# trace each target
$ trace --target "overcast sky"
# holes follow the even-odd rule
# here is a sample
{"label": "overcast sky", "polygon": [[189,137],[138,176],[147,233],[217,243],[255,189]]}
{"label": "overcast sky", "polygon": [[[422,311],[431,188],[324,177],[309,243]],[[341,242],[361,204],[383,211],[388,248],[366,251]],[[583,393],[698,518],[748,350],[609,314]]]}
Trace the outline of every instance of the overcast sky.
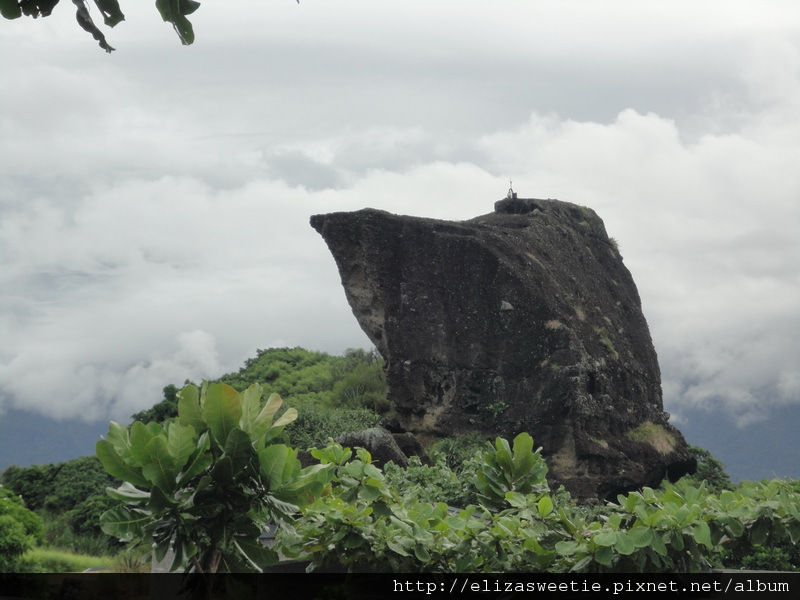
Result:
{"label": "overcast sky", "polygon": [[693,409],[723,410],[742,427],[769,415],[770,407],[800,400],[800,4],[768,1],[374,0],[205,0],[192,18],[198,41],[184,48],[150,3],[122,1],[127,20],[106,34],[117,51],[107,56],[75,22],[73,5],[64,0],[49,19],[0,21],[0,408],[27,408],[59,417],[120,420],[158,400],[165,384],[215,377],[238,368],[260,348],[297,345],[333,353],[371,345],[349,310],[332,257],[307,220],[316,213],[372,207],[413,215],[461,220],[489,212],[512,180],[521,197],[558,198],[591,207],[604,219],[637,283],[662,367],[665,406],[677,424]]}

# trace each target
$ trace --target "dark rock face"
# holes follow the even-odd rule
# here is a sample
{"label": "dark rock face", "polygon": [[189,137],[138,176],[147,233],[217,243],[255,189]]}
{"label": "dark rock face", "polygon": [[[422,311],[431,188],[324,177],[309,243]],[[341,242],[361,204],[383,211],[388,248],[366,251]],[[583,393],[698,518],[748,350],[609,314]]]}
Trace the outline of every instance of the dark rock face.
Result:
{"label": "dark rock face", "polygon": [[658,483],[666,476],[675,479],[695,468],[682,435],[669,424],[663,410],[659,366],[635,284],[600,219],[591,209],[556,200],[512,199],[497,202],[493,213],[460,222],[398,216],[373,209],[313,216],[310,223],[323,236],[336,261],[348,300],[358,321],[386,361],[389,394],[403,428],[426,440],[477,430],[489,436],[512,437],[525,430],[530,433],[547,458],[553,483],[565,485],[572,494],[582,499],[611,497],[621,491]]}

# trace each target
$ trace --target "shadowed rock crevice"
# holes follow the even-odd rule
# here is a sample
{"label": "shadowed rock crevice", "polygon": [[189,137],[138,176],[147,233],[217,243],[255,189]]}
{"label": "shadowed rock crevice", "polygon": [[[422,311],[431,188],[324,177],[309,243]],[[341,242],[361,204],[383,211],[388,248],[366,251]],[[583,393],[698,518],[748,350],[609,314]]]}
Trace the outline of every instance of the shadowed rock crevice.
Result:
{"label": "shadowed rock crevice", "polygon": [[681,433],[669,424],[663,409],[659,367],[636,287],[600,218],[590,209],[562,201],[510,198],[496,203],[495,212],[462,222],[399,216],[373,209],[313,216],[310,223],[324,238],[335,259],[347,298],[359,323],[385,360],[389,394],[403,428],[425,441],[469,431],[510,438],[523,431],[531,433],[549,461],[553,483],[563,484],[580,499],[601,498],[644,485],[656,485],[666,476],[676,478],[695,467]]}

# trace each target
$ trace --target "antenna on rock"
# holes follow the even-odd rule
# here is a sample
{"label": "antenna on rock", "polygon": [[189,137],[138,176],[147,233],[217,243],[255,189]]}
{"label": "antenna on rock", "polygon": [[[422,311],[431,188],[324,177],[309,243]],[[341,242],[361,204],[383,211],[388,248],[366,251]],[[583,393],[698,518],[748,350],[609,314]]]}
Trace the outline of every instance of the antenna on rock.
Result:
{"label": "antenna on rock", "polygon": [[514,199],[517,197],[517,193],[513,191],[513,185],[511,180],[509,180],[509,184],[510,186],[507,193],[507,199]]}

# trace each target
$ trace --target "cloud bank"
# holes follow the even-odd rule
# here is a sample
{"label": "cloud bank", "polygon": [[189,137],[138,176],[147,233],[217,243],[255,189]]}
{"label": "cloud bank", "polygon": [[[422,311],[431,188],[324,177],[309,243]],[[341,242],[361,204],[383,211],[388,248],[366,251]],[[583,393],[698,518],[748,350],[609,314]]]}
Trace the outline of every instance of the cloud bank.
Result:
{"label": "cloud bank", "polygon": [[[800,39],[794,19],[776,20],[766,9],[749,18],[740,2],[702,9],[691,23],[664,10],[637,8],[624,20],[569,2],[518,18],[526,3],[510,3],[488,13],[480,2],[440,5],[389,3],[381,12],[362,1],[298,12],[277,6],[268,23],[244,23],[212,4],[197,12],[198,44],[188,50],[177,48],[171,34],[136,25],[120,39],[113,60],[103,60],[72,23],[23,24],[0,38],[3,55],[16,47],[20,57],[0,83],[0,407],[26,408],[59,418],[120,419],[155,403],[166,384],[211,378],[236,369],[260,347],[296,345],[333,352],[369,344],[347,306],[333,259],[307,221],[311,214],[372,206],[397,213],[465,220],[490,211],[512,180],[521,196],[556,198],[590,206],[604,219],[637,283],[662,367],[665,404],[678,424],[695,410],[714,410],[743,426],[768,416],[771,407],[800,403],[800,235],[800,145]],[[155,11],[135,8],[131,18]]]}

